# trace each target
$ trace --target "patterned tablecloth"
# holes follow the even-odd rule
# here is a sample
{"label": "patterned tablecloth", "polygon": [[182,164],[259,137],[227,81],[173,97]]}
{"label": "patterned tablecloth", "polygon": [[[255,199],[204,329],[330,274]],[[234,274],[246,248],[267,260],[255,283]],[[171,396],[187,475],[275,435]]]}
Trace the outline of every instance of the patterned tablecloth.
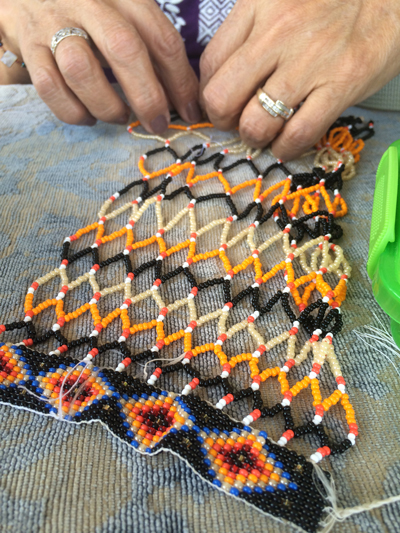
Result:
{"label": "patterned tablecloth", "polygon": [[[153,457],[143,457],[113,436],[99,424],[77,426],[0,404],[0,530],[18,532],[104,532],[108,531],[189,532],[295,531],[294,525],[285,526],[211,487],[175,456],[164,453]],[[95,215],[105,198],[131,181],[137,174],[137,158],[153,145],[147,141],[132,140],[124,128],[100,123],[92,128],[65,125],[54,118],[30,86],[0,87],[0,316],[2,322],[19,320],[24,296],[31,281],[49,270],[49,265],[57,264],[59,247],[65,235],[95,220]],[[340,242],[354,270],[344,309],[345,327],[335,342],[361,432],[356,446],[343,455],[325,461],[324,467],[330,470],[335,480],[339,507],[347,508],[400,494],[400,415],[399,376],[388,359],[391,353],[378,353],[361,342],[352,331],[366,324],[389,323],[374,301],[366,269],[375,173],[380,156],[400,132],[400,113],[375,112],[354,108],[347,112],[375,120],[376,136],[369,141],[361,157],[357,177],[344,185],[343,193],[348,203],[349,213],[343,220],[344,236]],[[371,512],[355,515],[333,529],[338,532],[395,532],[399,530],[400,504],[396,503]],[[266,427],[274,440],[280,436],[275,419],[255,422],[259,429]],[[183,375],[173,375],[169,387],[179,392],[187,381]],[[313,448],[309,442],[296,442],[290,447],[309,456]],[[230,414],[240,420],[245,414],[244,405],[230,407]],[[303,160],[290,166],[296,172],[310,168],[310,161]],[[119,357],[111,353],[100,362],[105,366],[115,365]],[[210,390],[209,399],[215,403],[219,398]]]}

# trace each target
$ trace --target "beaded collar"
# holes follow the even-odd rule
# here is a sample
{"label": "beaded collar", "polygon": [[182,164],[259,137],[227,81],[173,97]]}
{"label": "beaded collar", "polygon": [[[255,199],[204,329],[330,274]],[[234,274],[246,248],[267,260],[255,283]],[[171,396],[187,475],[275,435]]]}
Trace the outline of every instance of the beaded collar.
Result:
{"label": "beaded collar", "polygon": [[[172,123],[170,139],[138,133],[138,121],[127,129],[132,135],[163,143],[138,159],[140,177],[106,200],[99,212],[97,221],[67,237],[61,248],[61,263],[46,275],[35,280],[27,291],[22,321],[0,326],[0,333],[21,329],[25,337],[22,341],[0,345],[0,401],[76,423],[99,421],[119,438],[146,455],[168,450],[182,457],[205,481],[275,517],[293,522],[307,531],[316,531],[326,504],[312,475],[313,465],[329,455],[341,454],[355,444],[358,429],[333,341],[343,325],[341,309],[352,270],[336,240],[344,233],[337,220],[347,213],[347,205],[340,192],[346,171],[348,175],[372,129],[351,117],[333,125],[316,157],[317,165],[310,172],[294,173],[280,161],[261,167],[262,152],[249,150],[236,139],[226,142],[223,149],[205,133],[213,126],[208,123],[187,127]],[[332,405],[341,404],[348,427],[333,440],[326,434],[324,422]],[[283,414],[283,431],[276,444],[264,432],[250,426],[257,420]],[[312,441],[319,443],[309,460],[285,447],[290,440],[313,434]],[[310,388],[312,400],[304,421],[295,425],[291,407],[303,390]],[[93,324],[91,334],[73,339],[66,335],[67,325],[83,315]],[[175,372],[184,373],[188,380],[180,394],[160,389],[164,376]],[[200,204],[212,205],[217,198],[223,216],[215,219],[211,208],[209,222],[199,228],[196,213]],[[91,298],[71,312],[68,296],[83,283],[90,284]],[[125,272],[123,281],[107,287],[100,275],[103,269],[116,262]],[[195,361],[212,352],[221,367],[213,377],[205,377]],[[240,422],[224,413],[230,403],[251,400],[252,408]],[[220,262],[220,274],[201,281],[195,264],[212,260]],[[143,331],[155,332],[153,345],[135,352],[128,341]],[[280,397],[274,406],[267,406],[261,393],[276,378],[280,385]],[[114,369],[95,367],[99,355],[112,350],[122,354]],[[133,319],[138,304],[149,301],[159,309],[144,322]],[[58,278],[61,285],[56,297],[40,302],[40,287]],[[223,392],[215,406],[199,398],[196,388],[216,388]],[[199,313],[202,294],[212,287],[216,307],[206,314]],[[323,399],[319,376],[328,365],[334,390]],[[71,265],[84,258],[90,259],[92,267],[75,279],[70,278]],[[247,332],[255,349],[239,354],[235,350],[239,333]],[[49,331],[40,332],[40,314],[47,309],[57,317]],[[185,199],[187,204],[166,222],[164,204]],[[185,311],[188,317],[185,327],[172,330],[166,318]],[[198,344],[198,332],[213,323],[218,333],[206,343]],[[280,308],[285,321],[265,329],[262,320]],[[130,370],[145,362],[153,371],[144,381],[133,376]],[[192,135],[197,142],[182,156],[172,146]],[[171,286],[179,279],[188,290],[180,299],[169,297]],[[135,280],[146,272],[151,280],[146,291],[134,291]],[[171,246],[170,240],[185,219],[188,230],[181,241]],[[119,239],[123,244],[119,253],[107,259],[107,243]],[[228,177],[240,169],[251,177],[232,186]],[[244,259],[235,265],[229,252],[239,246],[246,251]],[[234,376],[239,369],[248,376],[248,385],[238,389]],[[156,231],[141,223],[148,209],[153,211]],[[111,298],[121,301],[115,309],[104,315],[102,304]],[[237,291],[235,282],[245,270],[250,281],[244,289]],[[105,331],[111,324],[120,330],[116,339],[106,341]],[[125,219],[120,229],[107,233],[106,227],[115,219]],[[92,245],[79,249],[77,241],[93,232]],[[139,264],[145,248],[158,249],[153,258]],[[158,154],[172,163],[151,171]],[[219,231],[219,246],[210,248],[208,234]],[[172,359],[169,347],[179,343],[182,348],[180,357]],[[252,197],[246,208],[240,211],[238,199],[245,194]],[[208,194],[195,194],[199,183],[209,182]],[[292,380],[293,367],[304,368],[301,379]],[[184,254],[184,261],[171,269],[169,260]],[[281,258],[273,267],[270,262],[279,246]],[[276,224],[278,231],[268,238],[266,231]],[[82,360],[73,356],[78,349],[86,351]],[[50,350],[39,351],[42,344],[51,345]],[[311,370],[305,370],[307,358],[311,358]],[[113,208],[120,197],[128,200]],[[274,347],[285,348],[276,357]],[[270,288],[281,285],[272,295]]]}

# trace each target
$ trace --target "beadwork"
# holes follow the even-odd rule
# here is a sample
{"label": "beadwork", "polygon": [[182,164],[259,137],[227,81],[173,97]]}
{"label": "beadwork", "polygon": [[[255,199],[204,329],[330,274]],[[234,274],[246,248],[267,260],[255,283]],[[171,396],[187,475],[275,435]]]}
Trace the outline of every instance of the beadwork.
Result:
{"label": "beadwork", "polygon": [[[347,206],[340,193],[345,167],[339,158],[331,169],[324,163],[307,173],[294,174],[279,160],[262,170],[255,164],[262,151],[248,149],[236,139],[229,140],[222,151],[204,132],[213,126],[207,123],[188,127],[172,123],[169,129],[176,133],[168,139],[150,135],[144,135],[163,144],[139,158],[138,167],[141,177],[110,197],[99,210],[97,222],[78,230],[63,241],[60,265],[32,283],[26,295],[23,321],[0,326],[0,332],[26,330],[26,338],[21,342],[3,344],[0,348],[0,400],[73,422],[100,420],[117,436],[145,454],[168,448],[182,457],[207,481],[271,514],[294,522],[309,531],[316,531],[324,504],[312,479],[312,463],[284,447],[291,439],[314,433],[320,444],[310,458],[315,464],[328,455],[343,453],[355,443],[358,430],[332,340],[342,327],[341,308],[351,270],[340,246],[331,242],[343,235],[337,219],[347,214]],[[333,127],[324,142],[345,143],[343,158],[357,157],[363,143],[349,136],[348,126],[352,124],[354,137],[373,130],[357,126],[354,119]],[[349,427],[342,442],[330,441],[322,423],[331,406],[341,403]],[[311,419],[296,428],[291,413],[292,401],[310,386],[314,409]],[[278,305],[282,306],[289,325],[277,336],[269,336],[256,325]],[[259,418],[271,417],[283,413],[284,430],[276,445],[265,434],[249,426]],[[198,228],[196,216],[197,205],[216,199],[226,208],[226,215]],[[65,326],[85,313],[92,318],[93,328],[89,335],[69,341],[64,334]],[[211,287],[220,288],[223,304],[205,315],[199,315],[197,302],[201,293]],[[125,281],[109,287],[99,286],[98,271],[119,261],[125,269]],[[180,395],[157,388],[164,374],[183,371],[190,377]],[[214,353],[220,364],[219,375],[205,379],[192,363],[205,352]],[[218,257],[224,274],[200,283],[194,273],[195,264]],[[92,298],[73,311],[66,311],[65,297],[85,282],[91,286]],[[129,313],[139,302],[149,299],[157,304],[158,314],[146,322],[134,323]],[[231,403],[251,397],[254,408],[239,423],[221,412]],[[158,230],[136,242],[133,234],[145,212],[153,208]],[[156,330],[154,346],[133,354],[127,339],[145,330]],[[232,355],[226,344],[243,330],[254,340],[254,351]],[[164,287],[179,275],[188,281],[187,297],[170,302]],[[219,386],[224,392],[214,408],[192,393],[197,387]],[[97,368],[93,362],[97,355],[110,350],[118,350],[122,355],[114,370]],[[273,377],[280,383],[281,397],[274,407],[265,406],[260,389],[268,386]],[[185,328],[167,332],[165,316],[185,308],[190,318]],[[55,298],[33,304],[40,287],[58,277],[62,285]],[[323,400],[318,377],[326,362],[336,383],[334,391]],[[163,204],[185,195],[189,203],[168,222],[164,221]],[[154,368],[146,383],[130,376],[126,369],[144,360]],[[238,365],[249,365],[249,387],[237,391],[231,379]],[[91,257],[92,269],[73,280],[69,279],[69,266],[85,256]],[[195,341],[198,329],[215,320],[219,335],[198,346]],[[180,157],[172,147],[179,138],[191,135],[202,141]],[[188,218],[188,238],[172,246],[167,245],[172,229]],[[199,237],[219,228],[219,247],[200,252]],[[57,318],[50,330],[39,335],[37,317],[52,307]],[[158,367],[152,359],[168,358],[168,346],[180,342],[183,347],[180,359]],[[101,317],[101,302],[114,293],[122,293],[120,307]],[[290,386],[291,368],[300,366],[312,354],[312,370]],[[115,341],[100,343],[105,330],[116,318],[122,322],[119,337]],[[243,165],[255,176],[231,187],[229,173]],[[262,260],[277,243],[282,247],[282,259],[274,266],[265,269]],[[123,251],[107,259],[99,257],[108,242],[124,238]],[[247,269],[253,273],[250,286],[233,295],[235,277]],[[145,291],[135,295],[132,281],[147,271],[152,273],[152,283]],[[158,246],[156,257],[134,268],[132,262],[146,246]],[[238,244],[248,249],[248,256],[239,264],[231,264],[228,251]],[[162,152],[172,158],[172,163],[158,170],[148,170],[152,157]],[[286,355],[280,363],[266,368],[273,347],[286,344]],[[253,198],[244,211],[239,212],[233,199],[249,189]],[[282,288],[264,302],[268,280],[281,276]],[[183,264],[167,272],[168,259],[182,250],[186,255]],[[121,229],[106,234],[107,223],[122,215],[128,218]],[[273,237],[262,239],[262,228],[271,218],[279,228]],[[95,233],[92,245],[77,251],[73,243],[91,232]],[[209,181],[213,193],[195,197],[196,183]],[[79,346],[89,346],[82,361],[68,355]],[[112,204],[132,190],[135,196],[110,212]],[[253,214],[253,220],[233,237],[235,225]],[[37,351],[36,346],[49,341],[56,345],[48,354]],[[133,136],[140,136],[137,121],[127,129]],[[234,309],[243,317],[229,327]],[[245,314],[245,300],[251,302],[253,313]],[[269,179],[280,172],[282,179],[268,184]],[[198,169],[212,165],[213,170],[202,174]],[[302,331],[308,338],[299,346]],[[224,163],[232,155],[236,161]],[[310,506],[304,509],[304,497]]]}

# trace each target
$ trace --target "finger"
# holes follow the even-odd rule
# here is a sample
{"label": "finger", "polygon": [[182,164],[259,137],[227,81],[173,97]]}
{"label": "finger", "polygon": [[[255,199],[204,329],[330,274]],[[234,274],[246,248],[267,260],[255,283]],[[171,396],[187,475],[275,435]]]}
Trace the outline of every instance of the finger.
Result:
{"label": "finger", "polygon": [[79,12],[79,16],[85,21],[86,29],[112,69],[122,88],[131,106],[144,127],[149,131],[160,135],[167,129],[170,118],[166,96],[155,74],[146,46],[133,26],[128,23],[110,7],[104,4],[94,4],[90,2],[85,2]]}
{"label": "finger", "polygon": [[211,79],[203,91],[203,97],[207,114],[216,127],[222,130],[229,130],[236,126],[244,108],[255,93],[258,87],[263,84],[269,75],[274,71],[276,64],[275,56],[265,56],[265,46],[261,46],[259,40],[248,39],[244,45],[225,63]]}
{"label": "finger", "polygon": [[[151,57],[157,66],[157,69],[168,96],[174,107],[183,119],[189,122],[198,122],[203,118],[198,102],[198,79],[189,63],[182,38],[174,27],[155,2],[147,4],[127,4],[129,11],[126,15],[127,19],[132,21],[144,42],[147,46]],[[152,19],[152,24],[147,23]]]}
{"label": "finger", "polygon": [[333,123],[348,106],[351,105],[351,102],[345,102],[343,98],[338,99],[333,90],[326,87],[321,87],[312,92],[301,107],[287,123],[282,132],[274,141],[271,148],[274,155],[278,158],[284,160],[288,160],[297,158],[310,148],[315,145]]}
{"label": "finger", "polygon": [[200,58],[200,100],[202,105],[205,106],[202,94],[204,89],[210,80],[229,58],[245,43],[249,36],[254,25],[254,12],[252,5],[244,7],[247,11],[245,17],[243,13],[243,3],[239,2],[235,5],[206,47]]}
{"label": "finger", "polygon": [[114,122],[122,124],[126,124],[128,120],[130,112],[128,107],[116,93],[108,81],[100,64],[91,49],[89,43],[84,39],[76,36],[67,38],[60,42],[55,51],[55,60],[67,85],[86,107],[93,116],[106,122]]}
{"label": "finger", "polygon": [[[284,119],[279,116],[275,117],[270,114],[267,110],[263,108],[256,94],[248,104],[241,115],[239,127],[239,132],[243,141],[250,146],[256,148],[260,148],[268,145],[276,136],[285,124]],[[295,82],[289,81],[287,74],[280,73],[288,70],[284,67],[280,67],[268,80],[262,90],[274,101],[279,100],[283,102],[287,107],[292,108],[297,106],[307,96],[309,89],[306,84],[301,82],[299,77],[295,73],[289,78],[297,81]]]}
{"label": "finger", "polygon": [[53,113],[62,121],[70,124],[89,125],[94,125],[97,121],[67,86],[59,71],[49,48],[39,45],[39,46],[24,42],[21,43],[21,50],[33,84],[42,100],[46,103]]}

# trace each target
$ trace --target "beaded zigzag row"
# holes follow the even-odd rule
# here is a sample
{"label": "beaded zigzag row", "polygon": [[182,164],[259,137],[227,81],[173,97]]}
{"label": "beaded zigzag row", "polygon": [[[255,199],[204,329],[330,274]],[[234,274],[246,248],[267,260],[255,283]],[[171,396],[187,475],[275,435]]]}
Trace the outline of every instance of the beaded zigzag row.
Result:
{"label": "beaded zigzag row", "polygon": [[[340,246],[331,242],[343,234],[335,220],[347,213],[347,206],[340,193],[344,168],[340,159],[330,173],[317,166],[309,173],[293,174],[278,160],[261,172],[254,161],[262,152],[250,150],[234,139],[224,144],[229,147],[207,155],[216,145],[199,129],[212,128],[211,123],[187,127],[171,124],[170,129],[178,132],[169,139],[145,135],[164,144],[140,157],[138,166],[142,177],[110,197],[102,206],[97,221],[65,239],[62,249],[60,266],[32,283],[25,298],[25,318],[20,322],[0,326],[0,332],[25,328],[28,337],[13,348],[53,362],[47,371],[31,373],[26,366],[20,366],[9,345],[3,346],[0,377],[0,398],[15,387],[21,395],[22,386],[43,399],[43,409],[68,419],[75,419],[94,407],[99,398],[112,396],[113,389],[103,388],[97,377],[87,391],[86,384],[94,373],[92,359],[108,350],[118,349],[124,357],[114,371],[121,374],[132,363],[168,356],[167,347],[183,339],[183,352],[179,361],[154,370],[147,384],[154,385],[162,374],[183,370],[191,377],[181,394],[187,397],[196,387],[221,386],[224,394],[215,407],[220,410],[233,401],[249,397],[253,398],[253,410],[242,421],[246,426],[258,419],[284,413],[285,429],[277,444],[284,447],[291,438],[314,433],[321,445],[310,458],[317,463],[326,455],[342,453],[356,442],[357,426],[332,341],[342,326],[341,307],[346,295],[346,287],[351,271]],[[347,436],[341,443],[331,443],[321,423],[327,411],[339,401],[344,409],[349,428]],[[256,325],[260,318],[270,312],[279,301],[291,325],[275,338],[265,339]],[[314,416],[308,423],[296,428],[291,413],[291,403],[300,392],[309,387],[313,395]],[[224,300],[222,307],[200,317],[195,303],[202,291],[212,286],[221,286]],[[226,205],[227,215],[198,228],[196,218],[196,205],[215,199]],[[94,329],[88,336],[69,341],[62,333],[66,324],[90,311]],[[126,281],[113,286],[101,288],[96,278],[99,269],[122,261],[126,271]],[[210,258],[220,258],[225,275],[199,283],[193,273],[193,265]],[[222,366],[219,375],[205,380],[192,364],[197,355],[213,351]],[[223,345],[241,331],[247,331],[255,343],[256,350],[228,357]],[[168,303],[162,289],[166,283],[182,273],[191,287],[186,298]],[[135,242],[133,230],[145,212],[153,206],[159,231],[145,239]],[[128,311],[145,299],[153,299],[159,310],[158,316],[144,323],[133,324]],[[87,281],[93,292],[91,300],[68,313],[64,306],[65,295]],[[138,332],[155,328],[156,343],[149,349],[133,354],[128,346],[127,339]],[[264,405],[259,387],[273,377],[277,377],[283,398],[271,409]],[[248,363],[252,382],[248,388],[236,391],[228,377],[238,363]],[[184,329],[166,333],[164,325],[166,315],[184,307],[188,309],[190,320]],[[34,305],[33,301],[38,287],[59,276],[62,287],[56,297]],[[90,345],[86,357],[68,370],[55,362],[61,355],[81,345]],[[322,400],[318,376],[327,361],[338,386],[331,395]],[[32,320],[47,308],[55,309],[56,320],[51,329],[39,336]],[[166,244],[165,237],[186,216],[189,221],[189,234],[185,240],[171,247]],[[218,321],[218,337],[203,345],[195,344],[196,329],[212,321]],[[221,228],[219,248],[199,253],[197,240],[214,228]],[[278,264],[265,271],[260,256],[280,241],[285,256]],[[163,204],[185,194],[189,203],[166,224],[163,215]],[[155,242],[160,250],[156,257],[134,269],[131,260],[140,249]],[[255,310],[232,327],[226,326],[234,308],[247,297]],[[313,357],[312,370],[290,387],[288,379],[290,369],[306,360],[310,353]],[[69,265],[87,255],[92,257],[92,269],[72,281],[68,277]],[[283,273],[284,285],[265,304],[261,303],[262,287],[279,273]],[[124,296],[119,307],[104,317],[99,314],[99,300],[121,291]],[[180,157],[170,145],[179,138],[192,134],[203,141]],[[248,268],[254,270],[254,280],[248,287],[234,296],[232,292],[234,276]],[[276,346],[287,342],[286,358],[282,365],[264,368],[267,354]],[[132,280],[149,269],[154,273],[152,286],[139,294],[132,294]],[[118,340],[100,345],[101,332],[119,316],[122,327]],[[171,165],[155,171],[146,170],[147,159],[161,151],[173,158]],[[100,250],[109,242],[125,236],[124,250],[110,258],[100,260]],[[248,167],[255,176],[235,186],[230,185],[226,174],[241,166]],[[250,253],[241,263],[232,265],[227,252],[238,243],[247,244]],[[253,187],[253,200],[240,214],[233,200],[239,191]],[[187,250],[186,261],[174,270],[163,273],[168,257],[181,250]],[[130,210],[129,221],[119,230],[105,235],[106,223]],[[164,434],[159,435],[137,433],[133,440],[151,450]],[[222,191],[195,197],[196,183],[212,180]],[[92,246],[76,252],[71,251],[71,243],[91,232],[96,232]],[[256,245],[262,235],[260,229],[269,219],[273,219],[279,227],[278,233]],[[121,196],[140,187],[139,196],[108,213],[110,206]],[[59,345],[46,356],[31,348],[54,338]],[[237,222],[254,212],[256,216],[248,226],[233,237],[229,237]],[[274,170],[282,173],[283,179],[263,189],[263,184]],[[296,348],[300,327],[309,337],[300,349]],[[211,172],[201,174],[196,171],[205,164],[214,166]],[[226,156],[245,154],[224,167]],[[127,129],[139,138],[144,136],[134,130],[140,123],[134,123]],[[303,275],[297,277],[294,265],[296,259],[303,271]],[[336,286],[332,288],[326,279],[339,278]],[[163,178],[152,190],[148,184],[158,178]],[[171,192],[171,183],[182,181],[180,186]],[[307,234],[309,240],[299,245]],[[292,300],[297,308],[297,314],[292,308]],[[333,191],[333,200],[328,191]]]}

